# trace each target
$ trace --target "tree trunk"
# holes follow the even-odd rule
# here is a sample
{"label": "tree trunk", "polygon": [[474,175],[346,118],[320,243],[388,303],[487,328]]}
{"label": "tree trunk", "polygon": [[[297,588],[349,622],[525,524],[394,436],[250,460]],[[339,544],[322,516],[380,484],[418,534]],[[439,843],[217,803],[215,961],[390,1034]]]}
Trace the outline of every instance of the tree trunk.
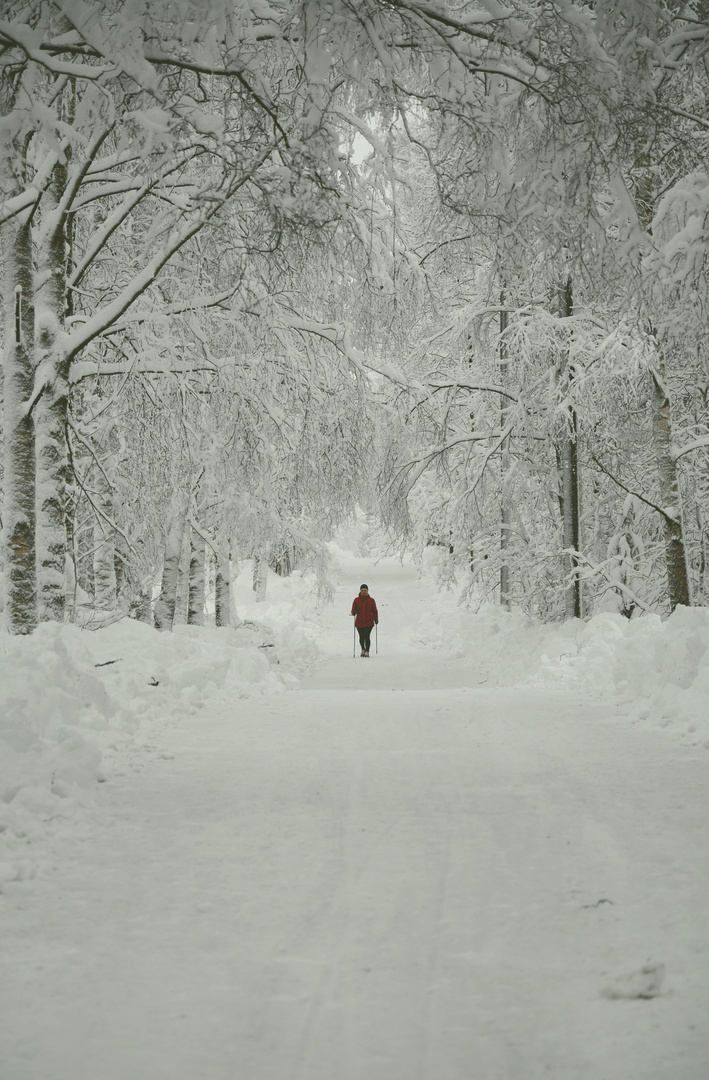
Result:
{"label": "tree trunk", "polygon": [[43,394],[35,407],[36,449],[36,534],[38,590],[38,617],[40,621],[55,620],[63,623],[65,617],[65,573],[67,546],[65,503],[66,482],[68,471],[68,457],[66,443],[67,399],[64,393],[52,400]]}
{"label": "tree trunk", "polygon": [[[679,605],[689,606],[691,602],[683,532],[681,500],[677,475],[676,463],[672,455],[672,425],[670,401],[666,386],[666,375],[664,358],[658,346],[655,370],[651,370],[652,435],[658,478],[660,502],[662,509],[668,596],[671,612]],[[636,202],[640,222],[651,234],[654,209],[658,196],[658,172],[651,168],[648,156],[644,154],[637,162],[645,167],[636,182],[637,189]],[[655,332],[650,319],[648,329],[654,338]]]}
{"label": "tree trunk", "polygon": [[177,573],[176,596],[173,622],[177,624],[186,624],[188,620],[189,598],[190,552],[190,546],[187,527],[185,528]]}
{"label": "tree trunk", "polygon": [[567,618],[580,617],[582,613],[580,581],[577,574],[579,562],[577,554],[580,544],[580,515],[577,432],[577,419],[575,411],[571,409],[567,422],[567,430],[562,434],[560,447],[562,492],[563,498],[563,547],[569,552],[565,557],[567,574],[569,578],[565,594],[565,613]]}
{"label": "tree trunk", "polygon": [[[6,614],[8,630],[13,634],[30,634],[37,624],[37,596],[35,530],[35,436],[33,418],[26,410],[34,384],[34,319],[31,222],[14,218],[3,224],[0,230],[4,268],[4,300],[5,334],[3,387],[4,483],[3,527],[6,583]],[[0,143],[0,152],[6,149]]]}
{"label": "tree trunk", "polygon": [[37,296],[38,352],[38,369],[47,384],[35,407],[37,491],[36,524],[38,579],[38,616],[41,621],[52,620],[63,621],[65,616],[65,587],[64,578],[67,546],[65,502],[68,475],[67,416],[69,389],[66,370],[60,353],[60,341],[65,328],[67,267],[66,218],[58,207],[66,189],[68,172],[65,161],[60,161],[55,166],[43,200],[39,252],[41,287]]}
{"label": "tree trunk", "polygon": [[217,550],[215,585],[215,623],[217,627],[228,627],[232,625],[231,595],[231,572],[229,555],[227,551],[220,547]]}
{"label": "tree trunk", "polygon": [[117,603],[117,584],[115,570],[115,552],[114,539],[109,527],[103,524],[97,523],[94,528],[94,537],[95,547],[93,559],[94,581],[94,607],[101,611],[115,611]]}
{"label": "tree trunk", "polygon": [[256,594],[256,603],[264,602],[266,597],[268,568],[268,550],[254,557],[253,578],[253,589]]}
{"label": "tree trunk", "polygon": [[672,612],[679,605],[691,606],[682,523],[681,504],[676,464],[672,454],[672,428],[670,402],[665,383],[665,369],[663,356],[659,355],[656,370],[651,372],[652,390],[652,434],[659,482],[660,502],[662,509],[669,603]]}
{"label": "tree trunk", "polygon": [[72,623],[76,621],[77,595],[77,567],[75,533],[75,507],[72,503],[71,511],[66,516],[67,538],[67,554],[64,579],[65,585],[65,618]]}
{"label": "tree trunk", "polygon": [[130,607],[129,616],[137,621],[153,626],[154,622],[150,591],[142,591],[136,599],[132,603]]}
{"label": "tree trunk", "polygon": [[94,541],[93,564],[94,596],[94,607],[101,611],[115,611],[117,599],[117,585],[115,569],[115,542],[113,530],[110,524],[113,512],[113,503],[109,486],[103,472],[100,468],[97,472],[97,490],[95,498],[96,506],[103,516],[94,524],[93,533]]}
{"label": "tree trunk", "polygon": [[94,580],[93,552],[94,548],[93,522],[90,524],[82,519],[81,526],[77,531],[75,521],[74,528],[75,565],[77,576],[78,587],[89,596],[93,596],[95,591]]}
{"label": "tree trunk", "polygon": [[[570,404],[559,442],[559,452],[561,479],[563,526],[563,548],[567,551],[564,560],[567,583],[565,589],[565,614],[567,618],[582,617],[581,583],[578,574],[580,542],[580,478],[578,462],[578,422],[575,408]],[[573,314],[573,299],[572,282],[570,277],[558,290],[559,317],[568,318]],[[573,368],[569,365],[567,356],[563,365],[567,392],[572,388],[574,377]]]}
{"label": "tree trunk", "polygon": [[[503,608],[510,609],[510,569],[507,560],[512,514],[509,496],[505,486],[506,477],[510,467],[510,454],[509,439],[506,439],[502,448],[501,465],[501,500],[500,545],[501,560],[500,571],[500,603]],[[508,325],[508,312],[504,309],[505,299],[504,290],[500,296],[501,307],[499,321],[500,336],[499,340],[500,374],[500,383],[504,386],[507,380],[509,372],[507,342],[504,335]],[[502,430],[506,428],[509,405],[509,398],[500,397],[500,422]]]}
{"label": "tree trunk", "polygon": [[204,625],[205,597],[205,540],[196,530],[192,528],[190,539],[189,585],[187,623],[193,625]]}
{"label": "tree trunk", "polygon": [[155,627],[161,630],[172,630],[174,621],[178,573],[183,545],[187,514],[187,501],[176,495],[172,504],[166,540],[161,591],[155,603]]}

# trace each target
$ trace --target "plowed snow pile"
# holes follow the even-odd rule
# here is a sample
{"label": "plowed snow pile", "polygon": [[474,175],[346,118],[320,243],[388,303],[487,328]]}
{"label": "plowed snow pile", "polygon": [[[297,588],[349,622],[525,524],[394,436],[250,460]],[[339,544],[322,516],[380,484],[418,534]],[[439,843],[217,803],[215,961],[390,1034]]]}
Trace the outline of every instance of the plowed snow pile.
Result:
{"label": "plowed snow pile", "polygon": [[280,690],[289,684],[288,676],[277,676],[261,648],[244,643],[241,633],[205,627],[178,627],[175,633],[162,633],[133,620],[126,619],[95,632],[57,623],[42,623],[31,637],[3,637],[0,648],[0,883],[32,875],[31,846],[56,819],[74,816],[90,803],[95,783],[105,779],[106,753],[144,735],[162,717],[191,712],[226,695],[231,699]]}

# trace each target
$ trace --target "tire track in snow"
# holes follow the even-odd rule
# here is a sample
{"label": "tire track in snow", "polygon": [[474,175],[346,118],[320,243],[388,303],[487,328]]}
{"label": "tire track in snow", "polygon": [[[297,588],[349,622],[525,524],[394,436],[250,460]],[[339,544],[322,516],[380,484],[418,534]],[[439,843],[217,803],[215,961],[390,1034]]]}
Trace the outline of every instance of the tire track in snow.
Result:
{"label": "tire track in snow", "polygon": [[[543,690],[362,692],[309,691],[239,708],[214,720],[203,714],[168,731],[175,760],[151,763],[138,775],[106,785],[105,821],[74,846],[52,881],[31,883],[2,899],[5,970],[0,992],[2,1080],[236,1080],[499,1080],[636,1080],[704,1080],[709,1052],[706,1029],[707,963],[706,762],[663,738],[613,724],[595,704]],[[667,965],[667,992],[652,1001],[615,1001],[601,997],[602,986],[647,962],[648,954]],[[425,679],[438,686],[448,675],[427,666]],[[604,895],[615,903],[586,909]]]}

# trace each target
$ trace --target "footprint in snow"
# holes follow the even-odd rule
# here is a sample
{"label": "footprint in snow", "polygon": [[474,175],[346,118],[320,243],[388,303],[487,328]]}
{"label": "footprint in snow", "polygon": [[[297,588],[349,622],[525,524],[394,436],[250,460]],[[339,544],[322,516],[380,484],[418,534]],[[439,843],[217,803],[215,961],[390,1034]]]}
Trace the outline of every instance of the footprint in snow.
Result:
{"label": "footprint in snow", "polygon": [[630,1000],[647,1000],[659,996],[665,972],[665,964],[647,964],[642,968],[629,974],[618,977],[602,989],[601,993],[603,997],[613,1000],[623,999]]}

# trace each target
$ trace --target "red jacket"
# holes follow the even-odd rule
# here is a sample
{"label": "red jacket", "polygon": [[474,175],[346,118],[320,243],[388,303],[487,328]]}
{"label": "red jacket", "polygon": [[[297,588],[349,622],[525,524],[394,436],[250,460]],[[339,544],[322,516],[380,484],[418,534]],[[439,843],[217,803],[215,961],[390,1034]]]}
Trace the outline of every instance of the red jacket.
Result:
{"label": "red jacket", "polygon": [[351,614],[355,615],[355,627],[368,627],[373,625],[378,622],[378,613],[376,603],[370,595],[364,597],[357,595],[353,601]]}

